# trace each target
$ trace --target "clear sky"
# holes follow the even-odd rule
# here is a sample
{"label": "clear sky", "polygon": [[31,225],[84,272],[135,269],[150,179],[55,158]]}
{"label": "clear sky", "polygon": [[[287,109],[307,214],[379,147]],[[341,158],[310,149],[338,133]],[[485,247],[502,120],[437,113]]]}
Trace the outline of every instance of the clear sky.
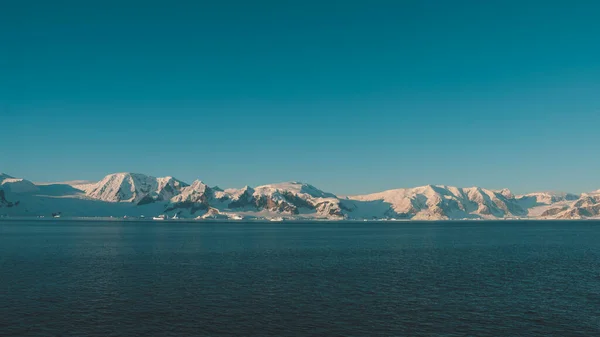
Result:
{"label": "clear sky", "polygon": [[517,193],[538,190],[590,191],[600,187],[600,1],[440,1],[326,1],[231,1],[50,1],[4,0],[0,5],[0,171],[35,181],[59,181],[69,179],[98,179],[111,172],[133,171],[158,176],[171,175],[188,182],[198,178],[224,188],[292,180],[305,181],[337,194],[353,194],[429,184],[510,188]]}

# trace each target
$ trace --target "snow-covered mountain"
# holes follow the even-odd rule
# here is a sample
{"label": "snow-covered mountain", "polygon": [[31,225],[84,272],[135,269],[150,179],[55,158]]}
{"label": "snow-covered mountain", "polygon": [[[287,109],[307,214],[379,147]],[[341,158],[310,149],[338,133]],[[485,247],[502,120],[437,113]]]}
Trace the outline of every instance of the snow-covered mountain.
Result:
{"label": "snow-covered mountain", "polygon": [[577,200],[580,196],[573,194],[569,193],[557,192],[537,192],[523,195],[517,197],[518,201],[523,207],[528,208],[545,205],[550,205],[559,202],[566,201],[570,201]]}
{"label": "snow-covered mountain", "polygon": [[561,201],[547,205],[547,207],[543,208],[543,211],[536,215],[541,218],[564,219],[579,219],[600,217],[600,192],[596,191],[589,193],[585,193],[579,196],[579,198],[571,199],[568,201]]}
{"label": "snow-covered mountain", "polygon": [[27,180],[10,176],[0,172],[0,188],[6,192],[19,193],[28,193],[37,191],[39,189],[36,185],[31,182]]}
{"label": "snow-covered mountain", "polygon": [[348,197],[352,200],[378,202],[389,205],[389,209],[385,213],[386,217],[413,219],[450,219],[522,217],[527,215],[527,211],[521,207],[509,190],[493,191],[477,187],[465,188],[437,185],[425,186],[407,189],[396,189],[368,195]]}
{"label": "snow-covered mountain", "polygon": [[5,208],[12,208],[20,205],[20,201],[13,198],[20,194],[31,193],[38,191],[39,189],[36,185],[31,182],[27,180],[13,177],[3,173],[0,173],[0,209]]}
{"label": "snow-covered mountain", "polygon": [[88,197],[99,200],[111,202],[130,202],[141,205],[158,201],[167,200],[180,193],[182,188],[188,185],[172,177],[157,178],[137,173],[117,173],[115,174],[110,174],[100,181],[92,184],[74,185],[74,187],[84,191]]}
{"label": "snow-covered mountain", "polygon": [[600,217],[600,191],[579,195],[564,193],[542,192],[515,196],[509,189],[491,190],[478,187],[463,188],[443,185],[429,185],[412,188],[396,189],[365,195],[342,197],[321,190],[309,184],[298,182],[290,182],[223,190],[217,187],[211,187],[198,179],[189,185],[172,177],[153,177],[136,173],[117,173],[108,175],[98,182],[75,181],[60,183],[36,183],[0,173],[0,215],[21,216],[45,216],[59,213],[65,216],[155,216],[160,214],[177,215],[182,218],[219,219],[287,218],[292,219],[370,219],[400,219],[423,220],[540,218],[545,219],[590,218]]}
{"label": "snow-covered mountain", "polygon": [[222,190],[218,188],[211,188],[197,180],[190,186],[183,189],[181,194],[172,198],[168,211],[178,210],[191,215],[196,215],[198,211],[205,211],[211,214],[230,215],[261,213],[265,215],[278,214],[290,216],[313,217],[344,217],[341,213],[336,211],[340,207],[331,206],[339,203],[339,199],[333,194],[324,192],[311,185],[295,182],[266,185],[253,188],[247,186],[241,189],[232,189]]}

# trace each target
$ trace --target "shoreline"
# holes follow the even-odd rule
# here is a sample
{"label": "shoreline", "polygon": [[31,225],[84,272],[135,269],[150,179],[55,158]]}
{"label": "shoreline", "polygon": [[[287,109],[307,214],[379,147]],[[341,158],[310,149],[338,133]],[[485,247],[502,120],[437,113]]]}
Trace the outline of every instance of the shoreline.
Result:
{"label": "shoreline", "polygon": [[600,221],[600,218],[562,219],[522,218],[517,219],[513,218],[507,219],[409,219],[394,220],[380,219],[367,220],[359,219],[286,219],[282,220],[256,219],[244,219],[240,220],[226,219],[175,219],[159,220],[135,218],[95,217],[62,217],[58,218],[50,217],[46,218],[34,217],[0,217],[0,222],[18,221],[55,222],[75,222],[79,221],[98,222],[147,223],[167,224],[182,223],[226,223],[233,224],[238,223],[242,224],[247,223],[266,223],[271,224],[294,223],[454,223],[485,222],[537,222],[541,221],[562,222],[589,222]]}

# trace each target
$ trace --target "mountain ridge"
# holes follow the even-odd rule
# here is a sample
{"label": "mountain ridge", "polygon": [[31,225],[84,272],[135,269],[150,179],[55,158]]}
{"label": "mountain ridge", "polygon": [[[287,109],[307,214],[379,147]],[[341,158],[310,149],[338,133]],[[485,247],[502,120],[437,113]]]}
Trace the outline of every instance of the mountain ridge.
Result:
{"label": "mountain ridge", "polygon": [[268,219],[272,218],[350,220],[444,220],[471,219],[575,219],[600,218],[600,193],[594,191],[580,195],[561,192],[537,192],[515,195],[508,189],[494,190],[476,186],[470,187],[460,187],[444,185],[427,185],[410,188],[400,188],[362,195],[340,196],[322,190],[308,183],[293,181],[250,187],[222,189],[210,186],[198,179],[189,184],[171,176],[155,177],[139,173],[120,172],[107,175],[97,182],[77,181],[61,183],[34,183],[22,178],[17,178],[4,174],[0,175],[0,213],[12,216],[41,216],[60,213],[66,216],[154,216],[160,214],[177,215],[182,218],[211,219]]}

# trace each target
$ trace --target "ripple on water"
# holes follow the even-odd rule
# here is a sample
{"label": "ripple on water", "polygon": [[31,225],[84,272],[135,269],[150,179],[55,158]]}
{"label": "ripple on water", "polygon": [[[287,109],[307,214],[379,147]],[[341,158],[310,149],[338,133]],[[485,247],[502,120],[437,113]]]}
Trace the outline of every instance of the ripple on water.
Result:
{"label": "ripple on water", "polygon": [[121,336],[125,335],[184,336],[280,336],[284,335],[397,336],[465,335],[494,336],[600,335],[600,226],[596,223],[495,223],[459,225],[419,224],[386,225],[372,224],[298,224],[274,227],[259,224],[183,225],[176,227],[129,223],[62,223],[52,230],[52,222],[41,230],[39,224],[1,222],[0,229],[11,235],[0,236],[0,335]]}

